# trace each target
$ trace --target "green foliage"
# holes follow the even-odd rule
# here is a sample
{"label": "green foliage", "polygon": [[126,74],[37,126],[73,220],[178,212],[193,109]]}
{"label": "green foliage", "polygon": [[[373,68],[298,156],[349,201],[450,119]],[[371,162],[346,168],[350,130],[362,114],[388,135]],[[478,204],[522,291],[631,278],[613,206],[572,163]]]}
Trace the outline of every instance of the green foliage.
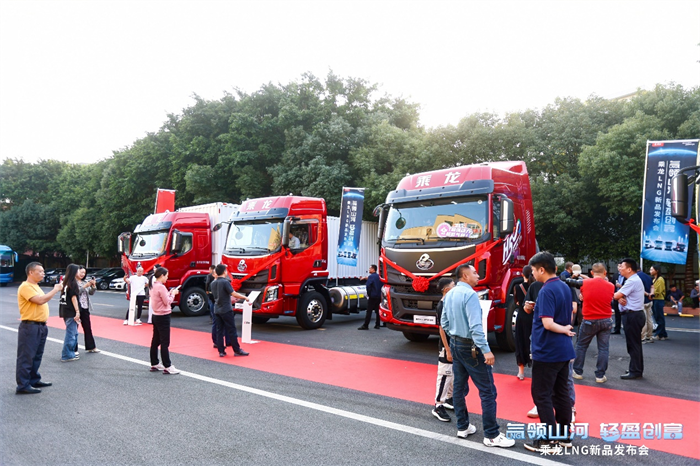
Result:
{"label": "green foliage", "polygon": [[308,73],[288,84],[267,83],[251,94],[238,91],[211,102],[195,95],[192,105],[169,117],[158,131],[148,134],[105,161],[84,166],[46,160],[35,164],[9,159],[0,164],[0,241],[18,250],[66,253],[81,261],[86,253],[115,256],[117,234],[131,230],[152,212],[157,188],[176,189],[176,207],[219,201],[237,203],[249,198],[289,194],[324,197],[331,214],[338,215],[342,186],[366,187],[365,219],[406,174],[476,163],[504,160],[525,160],[531,177],[537,234],[540,246],[575,260],[583,258],[602,259],[637,254],[646,140],[700,137],[700,90],[662,84],[626,102],[610,101],[594,96],[584,101],[570,98],[560,99],[540,110],[528,110],[501,116],[489,113],[468,114],[457,124],[426,130],[419,125],[419,105],[400,98],[377,96],[378,87],[362,79],[340,77],[331,72],[323,79]]}

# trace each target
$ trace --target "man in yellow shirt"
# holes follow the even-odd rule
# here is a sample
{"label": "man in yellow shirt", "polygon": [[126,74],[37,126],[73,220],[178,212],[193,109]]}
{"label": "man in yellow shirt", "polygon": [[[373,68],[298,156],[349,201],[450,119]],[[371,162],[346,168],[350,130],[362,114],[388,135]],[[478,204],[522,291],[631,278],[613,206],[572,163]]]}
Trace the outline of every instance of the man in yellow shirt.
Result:
{"label": "man in yellow shirt", "polygon": [[63,288],[60,282],[46,295],[38,284],[43,281],[45,272],[43,266],[37,262],[32,262],[26,266],[27,280],[18,287],[18,303],[21,322],[18,331],[18,345],[16,367],[16,394],[34,394],[42,392],[39,387],[51,386],[51,382],[42,382],[38,370],[41,363],[48,331],[46,324],[49,314],[48,302]]}

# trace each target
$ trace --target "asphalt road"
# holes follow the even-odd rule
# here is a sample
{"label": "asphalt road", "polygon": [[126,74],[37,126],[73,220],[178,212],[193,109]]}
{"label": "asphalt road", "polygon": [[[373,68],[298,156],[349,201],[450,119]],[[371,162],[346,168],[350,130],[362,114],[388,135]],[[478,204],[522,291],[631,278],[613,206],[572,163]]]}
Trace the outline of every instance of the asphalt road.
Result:
{"label": "asphalt road", "polygon": [[[592,457],[584,456],[541,457],[526,452],[520,444],[510,449],[488,449],[482,445],[481,416],[471,416],[479,431],[467,441],[455,438],[455,423],[439,423],[430,414],[430,399],[424,404],[401,400],[381,391],[371,394],[182,355],[174,356],[176,366],[188,373],[172,377],[148,373],[148,349],[114,340],[97,339],[103,354],[81,354],[80,362],[60,363],[63,330],[51,328],[41,369],[43,379],[55,383],[38,395],[16,396],[14,379],[17,318],[16,285],[0,289],[0,366],[3,375],[0,393],[0,463],[4,465],[83,464],[99,465],[248,464],[283,465],[352,465],[519,464],[634,464],[699,464],[689,458],[653,451],[647,456]],[[252,327],[254,339],[430,364],[436,363],[436,339],[423,343],[407,342],[400,333],[385,329],[357,332],[364,315],[337,316],[318,331],[303,331],[291,317]],[[700,319],[668,318],[670,340],[645,346],[645,380],[634,388],[639,392],[700,402]],[[122,292],[98,292],[93,298],[95,315],[123,320],[127,304]],[[609,388],[630,389],[617,376],[627,367],[624,337],[612,336]],[[207,332],[210,328],[209,317],[187,318],[176,312],[172,320],[173,327]],[[515,375],[517,371],[513,354],[496,351],[496,373]],[[524,410],[532,407],[528,391],[522,392]],[[594,365],[595,351],[589,350],[587,367]],[[603,445],[602,440],[590,438],[583,445]],[[57,297],[50,304],[52,317],[57,315]],[[580,383],[595,385],[590,379]]]}

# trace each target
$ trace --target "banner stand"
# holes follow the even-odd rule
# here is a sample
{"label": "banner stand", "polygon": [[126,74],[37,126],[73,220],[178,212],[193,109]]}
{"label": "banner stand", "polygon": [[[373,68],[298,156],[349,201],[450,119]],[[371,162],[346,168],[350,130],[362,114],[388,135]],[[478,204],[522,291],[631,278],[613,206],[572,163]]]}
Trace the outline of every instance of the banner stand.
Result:
{"label": "banner stand", "polygon": [[260,294],[260,291],[253,291],[248,295],[248,300],[243,303],[242,322],[242,342],[248,344],[254,344],[259,342],[252,340],[252,304],[257,298]]}

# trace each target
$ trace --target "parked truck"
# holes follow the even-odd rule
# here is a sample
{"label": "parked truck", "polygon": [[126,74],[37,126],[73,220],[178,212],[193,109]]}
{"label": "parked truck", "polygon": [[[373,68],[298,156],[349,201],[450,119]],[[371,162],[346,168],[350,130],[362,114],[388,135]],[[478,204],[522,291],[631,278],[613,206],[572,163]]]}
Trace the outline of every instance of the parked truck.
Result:
{"label": "parked truck", "polygon": [[212,232],[213,226],[230,218],[238,209],[237,205],[219,202],[209,204],[182,208],[175,211],[149,215],[132,232],[123,233],[119,236],[118,249],[122,256],[122,267],[127,275],[134,275],[138,266],[143,267],[145,273],[150,273],[156,264],[167,268],[169,272],[166,287],[181,286],[180,292],[175,298],[173,306],[177,305],[182,313],[188,316],[199,316],[209,312],[204,286],[206,276],[209,272],[209,265],[221,263],[221,251],[226,240],[225,232]]}
{"label": "parked truck", "polygon": [[438,332],[435,309],[442,295],[437,290],[437,282],[441,276],[452,276],[459,265],[466,263],[474,265],[480,277],[476,290],[481,300],[492,300],[488,319],[488,330],[496,332],[497,341],[502,350],[515,350],[514,328],[517,311],[513,297],[515,287],[523,281],[522,269],[537,249],[529,176],[524,162],[514,161],[477,164],[405,176],[395,189],[387,195],[386,202],[375,209],[375,215],[379,216],[379,236],[381,240],[380,275],[384,284],[380,309],[381,318],[390,329],[401,331],[408,340],[421,341]]}
{"label": "parked truck", "polygon": [[214,228],[228,232],[222,260],[228,267],[234,288],[247,295],[255,291],[261,292],[253,304],[253,323],[262,323],[281,316],[293,316],[303,329],[321,328],[327,318],[331,321],[333,312],[346,314],[366,308],[365,286],[359,286],[359,277],[366,276],[370,264],[376,264],[378,256],[377,235],[377,223],[363,221],[357,266],[339,265],[336,260],[340,218],[327,216],[326,204],[323,199],[290,195],[246,200],[226,224]]}

